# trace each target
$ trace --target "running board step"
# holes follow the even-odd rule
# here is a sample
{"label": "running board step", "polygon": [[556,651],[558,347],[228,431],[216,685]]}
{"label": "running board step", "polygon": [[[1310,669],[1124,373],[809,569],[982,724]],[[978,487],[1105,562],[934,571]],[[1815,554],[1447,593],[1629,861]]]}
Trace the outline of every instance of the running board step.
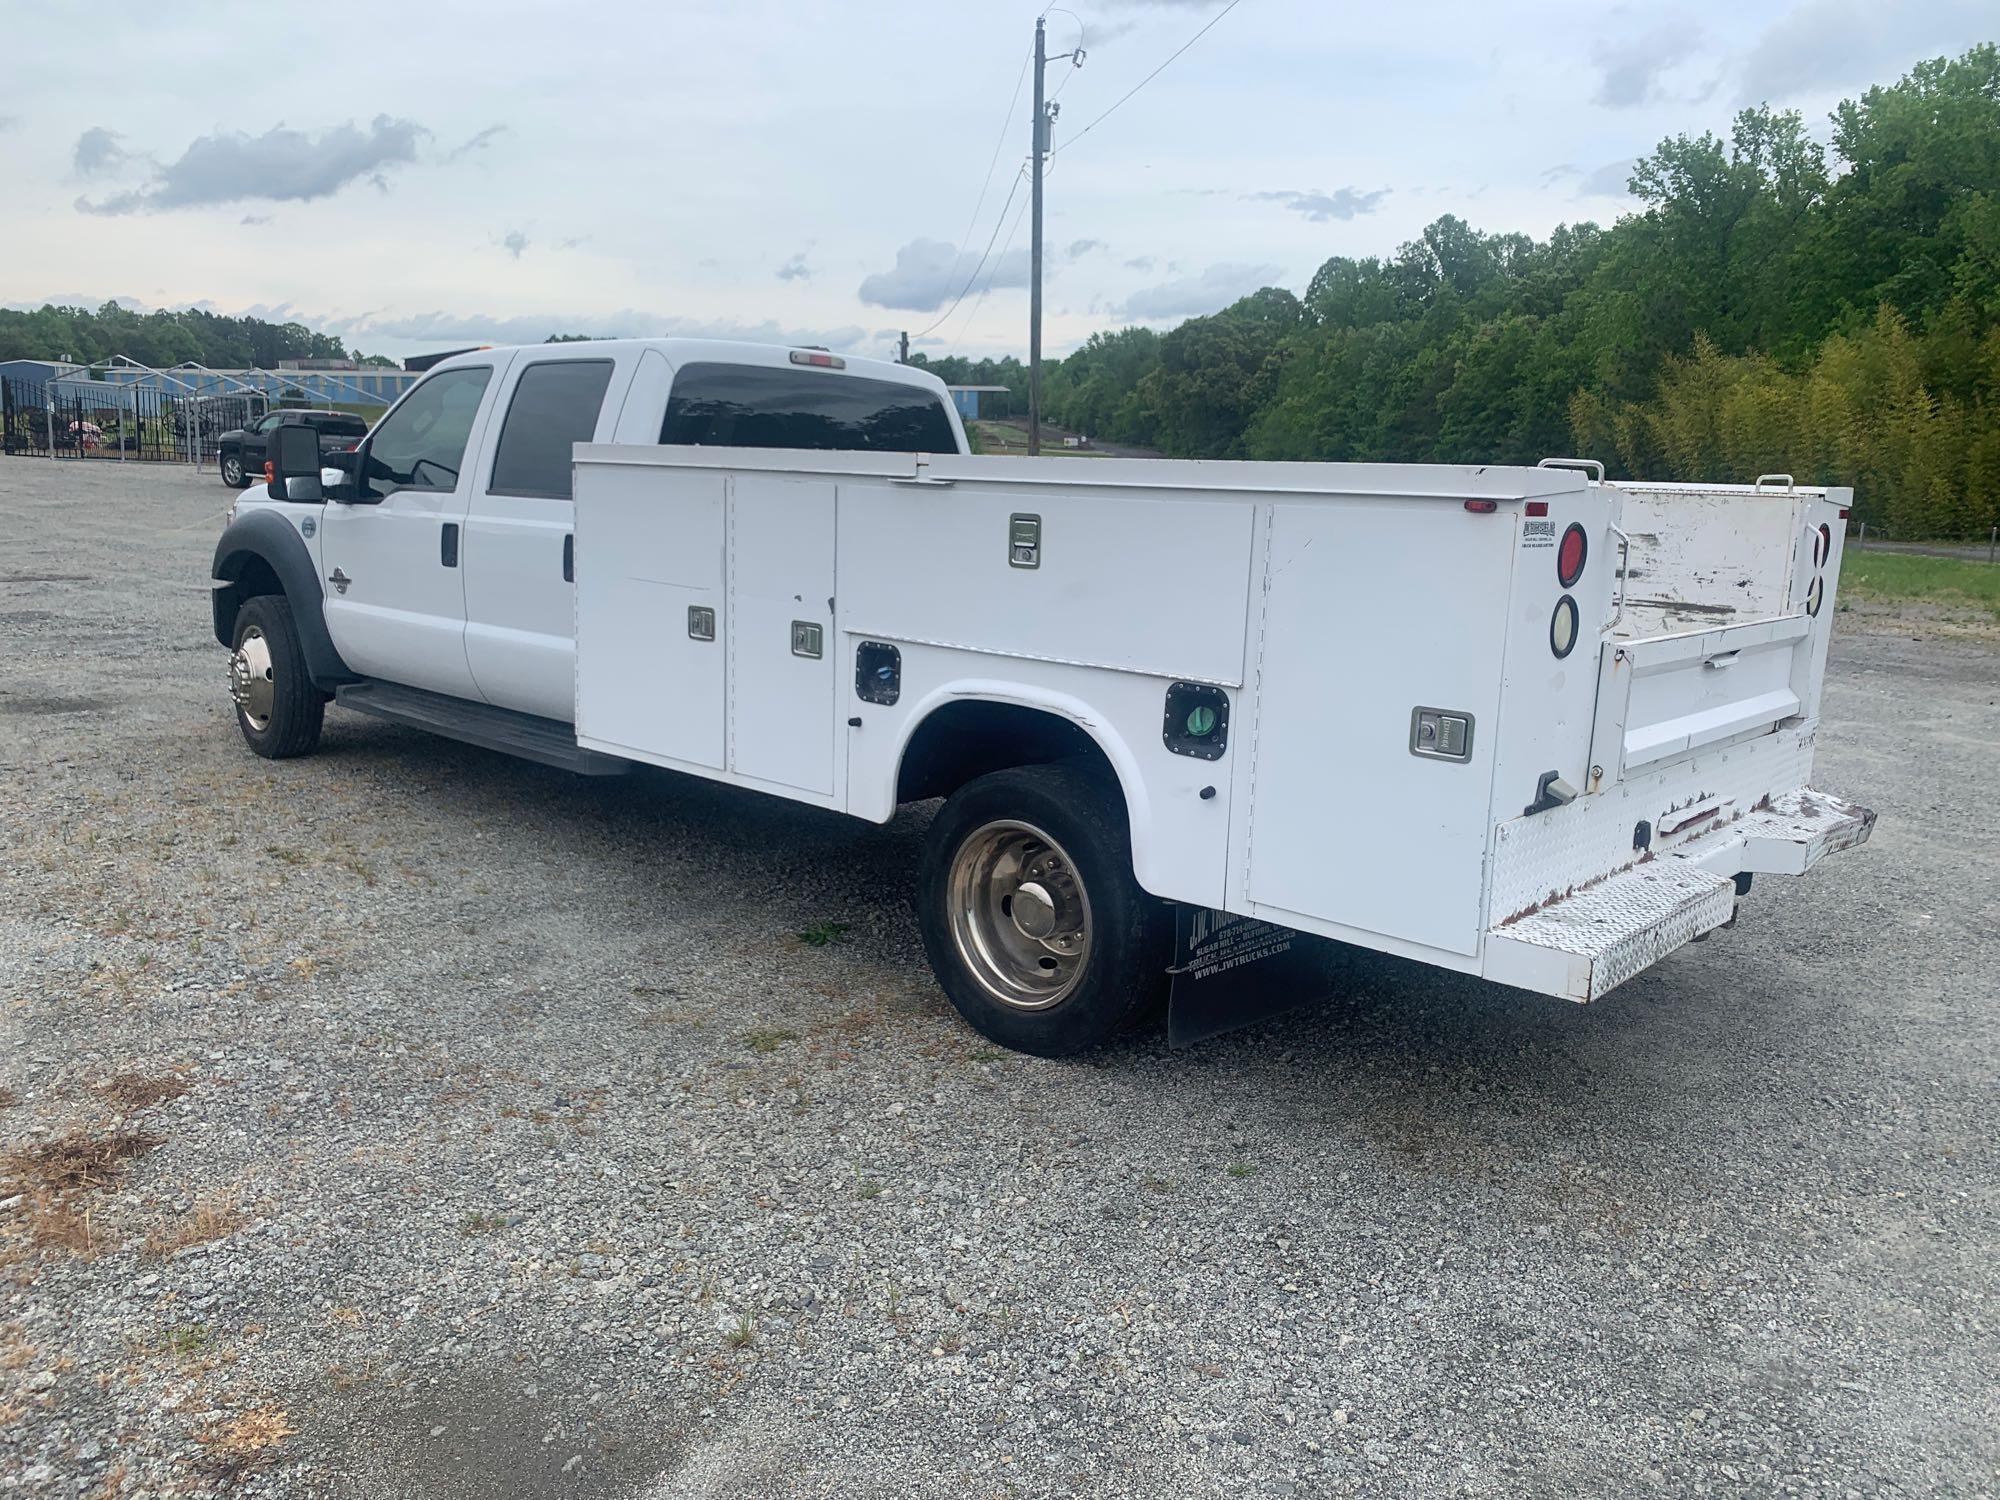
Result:
{"label": "running board step", "polygon": [[571,724],[395,684],[369,681],[336,687],[335,700],[339,706],[471,744],[587,775],[623,775],[633,770],[634,762],[579,747]]}
{"label": "running board step", "polygon": [[1487,931],[1483,973],[1489,979],[1583,1002],[1594,1000],[1678,948],[1733,919],[1737,892],[1735,880],[1672,856],[1648,861],[1515,915]]}

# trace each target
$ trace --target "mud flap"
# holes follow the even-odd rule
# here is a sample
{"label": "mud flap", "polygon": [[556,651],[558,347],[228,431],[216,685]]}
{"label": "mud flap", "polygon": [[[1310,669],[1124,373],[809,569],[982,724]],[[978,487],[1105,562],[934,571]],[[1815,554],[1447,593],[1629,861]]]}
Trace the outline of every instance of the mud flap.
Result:
{"label": "mud flap", "polygon": [[1294,930],[1260,920],[1184,905],[1176,909],[1176,952],[1168,1008],[1169,1046],[1180,1047],[1273,1017],[1328,996],[1333,988],[1331,969],[1335,945]]}

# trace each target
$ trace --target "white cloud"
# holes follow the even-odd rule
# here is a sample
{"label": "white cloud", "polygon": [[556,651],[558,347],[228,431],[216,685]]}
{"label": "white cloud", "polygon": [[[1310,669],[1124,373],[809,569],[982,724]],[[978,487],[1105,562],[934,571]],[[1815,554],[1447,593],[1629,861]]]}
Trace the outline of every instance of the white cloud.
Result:
{"label": "white cloud", "polygon": [[1247,200],[1280,202],[1313,222],[1346,221],[1374,211],[1389,195],[1390,189],[1362,190],[1351,187],[1341,187],[1330,194],[1316,190],[1309,191],[1287,190],[1257,192],[1240,195]]}
{"label": "white cloud", "polygon": [[364,177],[382,186],[385,170],[415,161],[418,143],[430,133],[411,120],[378,115],[364,131],[350,122],[313,134],[278,125],[258,136],[224,130],[196,138],[176,161],[156,166],[150,184],[97,201],[79,200],[77,207],[92,214],[115,215],[217,205],[248,200],[303,201],[329,196]]}
{"label": "white cloud", "polygon": [[507,232],[500,241],[501,245],[511,256],[514,260],[518,261],[531,242],[526,232],[520,229],[514,229]]}
{"label": "white cloud", "polygon": [[1591,47],[1592,60],[1602,73],[1594,101],[1609,108],[1633,108],[1653,103],[1670,96],[1667,76],[1700,54],[1704,43],[1701,27],[1683,16],[1637,34],[1598,42]]}
{"label": "white cloud", "polygon": [[1578,189],[1578,196],[1630,197],[1628,182],[1636,163],[1634,159],[1626,158],[1607,163],[1591,172],[1582,175]]}
{"label": "white cloud", "polygon": [[83,132],[73,148],[72,163],[74,171],[82,177],[116,170],[128,160],[130,155],[121,144],[123,136],[102,126],[93,126]]}
{"label": "white cloud", "polygon": [[810,280],[813,274],[812,269],[807,265],[804,250],[795,253],[782,264],[776,273],[777,278],[782,281]]}
{"label": "white cloud", "polygon": [[1920,57],[1964,50],[2000,30],[1989,0],[1883,0],[1805,0],[1764,31],[1744,58],[1738,90],[1739,102],[1784,101],[1804,93],[1866,83],[1893,81],[1889,77]]}
{"label": "white cloud", "polygon": [[974,257],[961,257],[954,247],[943,241],[919,238],[898,249],[894,268],[865,277],[857,290],[862,302],[875,306],[921,312],[933,312],[958,295],[970,284],[998,289],[1027,287],[1030,273],[1030,255],[1026,249],[1011,251],[988,260],[983,268]]}
{"label": "white cloud", "polygon": [[1171,320],[1211,313],[1267,285],[1280,282],[1284,274],[1281,267],[1265,264],[1224,263],[1213,264],[1198,275],[1182,277],[1129,295],[1122,305],[1121,316],[1144,322]]}

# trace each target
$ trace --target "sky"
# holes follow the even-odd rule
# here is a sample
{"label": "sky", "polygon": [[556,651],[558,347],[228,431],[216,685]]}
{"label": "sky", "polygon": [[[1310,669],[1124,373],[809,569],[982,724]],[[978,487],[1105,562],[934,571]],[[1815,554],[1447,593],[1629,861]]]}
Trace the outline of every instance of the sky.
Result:
{"label": "sky", "polygon": [[[61,4],[14,10],[0,67],[0,304],[187,306],[301,322],[389,356],[574,333],[747,337],[881,355],[904,329],[927,354],[1026,354],[1028,79],[1036,0],[665,0],[645,6],[353,1],[337,10],[181,2],[120,24],[77,25]],[[1073,1],[1046,11],[1056,118],[1046,189],[1045,347],[1055,354],[1130,322],[1168,326],[1268,284],[1300,290],[1329,255],[1387,255],[1445,212],[1485,230],[1532,233],[1631,211],[1623,183],[1631,162],[1672,134],[1726,129],[1746,103],[1798,109],[1823,141],[1831,107],[1920,60],[2000,37],[1992,0],[1674,0],[1642,5],[1473,0],[1374,6],[1289,0]]]}

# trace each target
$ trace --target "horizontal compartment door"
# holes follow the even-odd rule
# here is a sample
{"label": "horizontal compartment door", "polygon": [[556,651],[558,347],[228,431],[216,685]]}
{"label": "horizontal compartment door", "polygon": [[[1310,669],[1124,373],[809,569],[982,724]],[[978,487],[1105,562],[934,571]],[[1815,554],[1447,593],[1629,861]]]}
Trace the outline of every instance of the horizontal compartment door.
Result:
{"label": "horizontal compartment door", "polygon": [[1609,641],[1603,648],[1592,758],[1612,778],[1684,756],[1704,747],[1765,732],[1802,712],[1801,673],[1809,671],[1810,619],[1801,615],[1712,630],[1633,641]]}

